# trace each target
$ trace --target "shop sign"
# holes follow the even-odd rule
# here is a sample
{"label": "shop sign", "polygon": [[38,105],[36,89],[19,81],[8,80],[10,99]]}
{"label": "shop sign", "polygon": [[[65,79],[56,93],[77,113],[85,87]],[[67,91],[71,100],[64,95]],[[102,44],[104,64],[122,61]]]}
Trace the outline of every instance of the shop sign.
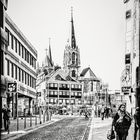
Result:
{"label": "shop sign", "polygon": [[8,83],[8,92],[17,92],[17,83]]}

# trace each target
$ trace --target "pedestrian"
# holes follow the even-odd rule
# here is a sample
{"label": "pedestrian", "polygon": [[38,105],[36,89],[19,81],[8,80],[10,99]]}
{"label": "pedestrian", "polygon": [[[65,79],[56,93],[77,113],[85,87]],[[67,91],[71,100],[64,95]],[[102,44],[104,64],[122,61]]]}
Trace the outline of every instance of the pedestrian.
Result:
{"label": "pedestrian", "polygon": [[9,134],[9,130],[10,120],[10,110],[5,104],[3,109],[2,107],[3,118],[4,120],[4,126],[6,132],[7,130]]}
{"label": "pedestrian", "polygon": [[126,140],[127,136],[128,136],[128,131],[131,125],[131,123],[132,119],[130,115],[126,110],[126,106],[125,104],[121,104],[118,109],[117,113],[114,115],[113,122],[112,121],[113,128],[116,132],[116,140]]}
{"label": "pedestrian", "polygon": [[136,107],[136,110],[134,115],[135,125],[134,138],[134,140],[138,139],[137,138],[137,133],[139,130],[139,138],[140,136],[140,108],[138,107]]}
{"label": "pedestrian", "polygon": [[101,120],[104,120],[104,116],[105,110],[104,106],[102,106],[101,111]]}

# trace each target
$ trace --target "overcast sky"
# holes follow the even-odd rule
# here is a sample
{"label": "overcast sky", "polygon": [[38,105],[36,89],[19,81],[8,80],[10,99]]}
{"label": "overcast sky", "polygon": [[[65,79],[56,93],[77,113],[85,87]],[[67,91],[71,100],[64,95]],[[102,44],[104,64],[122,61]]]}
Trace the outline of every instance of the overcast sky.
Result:
{"label": "overcast sky", "polygon": [[125,43],[125,6],[122,0],[9,0],[7,13],[19,28],[22,32],[34,46],[38,52],[38,61],[41,63],[45,56],[45,50],[49,45],[49,38],[51,38],[51,43],[52,57],[55,64],[62,66],[63,62],[63,58],[65,46],[70,35],[71,25],[71,7],[73,7],[73,15],[75,31],[76,41],[78,46],[80,50],[81,66],[81,70],[89,66],[92,69],[96,76],[101,78],[104,82],[109,84],[109,89],[120,89],[120,77],[124,67]]}

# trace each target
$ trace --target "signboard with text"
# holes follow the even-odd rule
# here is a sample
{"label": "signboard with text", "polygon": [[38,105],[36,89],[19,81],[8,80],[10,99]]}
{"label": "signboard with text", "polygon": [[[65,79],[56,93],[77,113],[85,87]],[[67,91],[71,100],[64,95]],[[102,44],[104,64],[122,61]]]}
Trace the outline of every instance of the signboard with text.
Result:
{"label": "signboard with text", "polygon": [[9,93],[10,92],[17,92],[17,83],[8,83],[7,87],[8,86],[7,88]]}

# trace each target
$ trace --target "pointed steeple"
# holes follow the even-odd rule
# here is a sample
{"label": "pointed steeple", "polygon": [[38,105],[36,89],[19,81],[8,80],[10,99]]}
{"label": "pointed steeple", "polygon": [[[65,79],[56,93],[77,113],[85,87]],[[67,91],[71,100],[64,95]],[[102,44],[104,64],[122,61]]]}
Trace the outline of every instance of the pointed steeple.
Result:
{"label": "pointed steeple", "polygon": [[44,49],[46,50],[46,53],[44,65],[48,67],[53,67],[54,64],[53,64],[51,52],[50,41],[50,37],[49,39],[49,51],[48,49]]}
{"label": "pointed steeple", "polygon": [[72,48],[76,48],[76,44],[75,33],[74,28],[73,15],[73,7],[71,7],[71,46]]}
{"label": "pointed steeple", "polygon": [[53,67],[52,55],[51,52],[50,39],[49,37],[49,52],[48,56],[50,61],[50,63]]}
{"label": "pointed steeple", "polygon": [[49,66],[48,57],[47,53],[48,49],[46,48],[45,50],[46,52],[44,64],[44,66]]}

